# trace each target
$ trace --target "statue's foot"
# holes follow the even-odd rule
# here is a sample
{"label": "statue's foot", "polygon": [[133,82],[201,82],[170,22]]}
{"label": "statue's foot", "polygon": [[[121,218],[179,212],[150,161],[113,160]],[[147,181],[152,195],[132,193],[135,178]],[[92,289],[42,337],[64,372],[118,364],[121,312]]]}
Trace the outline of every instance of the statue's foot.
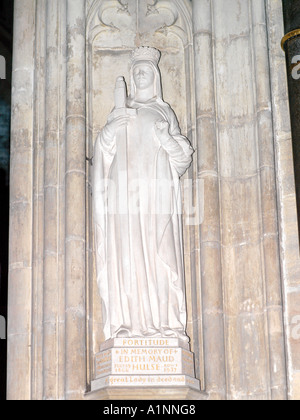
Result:
{"label": "statue's foot", "polygon": [[177,338],[186,343],[189,343],[189,338],[186,334],[184,330],[176,329],[172,330],[170,327],[166,326],[162,326],[160,331],[163,337],[172,337]]}
{"label": "statue's foot", "polygon": [[130,337],[130,334],[129,329],[128,329],[125,327],[120,327],[116,333],[115,332],[115,337],[120,338],[126,338]]}
{"label": "statue's foot", "polygon": [[162,326],[160,330],[160,332],[163,338],[164,337],[177,337],[177,334],[167,326]]}
{"label": "statue's foot", "polygon": [[161,332],[155,328],[153,327],[151,327],[147,329],[143,334],[143,336],[148,337],[159,337],[161,336]]}

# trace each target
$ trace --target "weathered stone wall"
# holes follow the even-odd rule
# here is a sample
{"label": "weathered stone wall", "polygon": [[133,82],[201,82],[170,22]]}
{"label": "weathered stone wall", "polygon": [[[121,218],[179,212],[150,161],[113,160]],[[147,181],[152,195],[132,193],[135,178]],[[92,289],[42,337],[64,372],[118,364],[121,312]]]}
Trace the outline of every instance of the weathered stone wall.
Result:
{"label": "weathered stone wall", "polygon": [[8,397],[22,399],[81,399],[88,390],[93,372],[93,357],[103,339],[101,332],[101,308],[95,281],[93,258],[93,231],[91,221],[89,165],[85,158],[92,156],[94,138],[112,105],[108,85],[108,79],[118,73],[120,63],[127,63],[128,52],[136,45],[152,44],[163,51],[162,70],[167,81],[175,77],[179,81],[180,95],[169,81],[164,86],[165,99],[175,108],[184,132],[192,141],[196,151],[193,167],[187,176],[204,183],[204,217],[202,225],[185,227],[185,246],[187,281],[188,329],[196,362],[196,372],[211,399],[296,399],[299,395],[299,340],[295,331],[299,307],[300,270],[292,154],[284,55],[279,45],[283,32],[281,0],[240,1],[236,0],[169,0],[160,11],[160,2],[142,1],[137,13],[136,1],[98,0],[16,0],[15,21],[12,120],[10,260],[8,335]]}

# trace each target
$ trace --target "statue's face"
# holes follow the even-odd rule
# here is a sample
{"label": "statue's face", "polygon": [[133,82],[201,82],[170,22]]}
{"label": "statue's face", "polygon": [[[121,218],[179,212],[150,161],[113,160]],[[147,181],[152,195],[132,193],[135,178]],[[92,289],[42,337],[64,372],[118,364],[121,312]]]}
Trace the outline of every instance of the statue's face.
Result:
{"label": "statue's face", "polygon": [[140,63],[136,64],[133,70],[133,75],[135,84],[137,88],[138,89],[142,90],[147,89],[154,84],[155,75],[154,72],[150,64],[145,63]]}

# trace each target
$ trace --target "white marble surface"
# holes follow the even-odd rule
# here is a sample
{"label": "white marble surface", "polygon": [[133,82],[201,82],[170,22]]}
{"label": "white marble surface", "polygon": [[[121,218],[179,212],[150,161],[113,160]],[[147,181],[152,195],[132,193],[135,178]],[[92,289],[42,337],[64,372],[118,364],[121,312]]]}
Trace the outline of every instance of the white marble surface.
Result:
{"label": "white marble surface", "polygon": [[186,332],[186,300],[182,220],[182,204],[180,178],[191,165],[193,150],[188,139],[182,135],[174,111],[163,99],[161,78],[158,64],[161,54],[157,49],[149,47],[140,47],[132,51],[129,90],[129,96],[126,95],[126,86],[122,77],[118,77],[116,87],[111,85],[111,91],[115,90],[115,107],[96,140],[93,163],[93,203],[95,227],[95,242],[98,286],[103,303],[104,331],[106,340],[116,337],[178,337],[182,340],[189,342]]}

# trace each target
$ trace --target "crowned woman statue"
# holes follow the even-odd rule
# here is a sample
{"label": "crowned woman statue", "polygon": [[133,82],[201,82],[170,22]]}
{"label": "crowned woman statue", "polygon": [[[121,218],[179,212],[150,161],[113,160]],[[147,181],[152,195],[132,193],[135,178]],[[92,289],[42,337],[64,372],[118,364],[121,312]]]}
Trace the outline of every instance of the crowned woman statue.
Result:
{"label": "crowned woman statue", "polygon": [[163,99],[160,71],[158,65],[160,58],[160,51],[149,47],[141,47],[133,50],[131,68],[131,90],[129,98],[125,93],[125,83],[123,78],[118,78],[116,92],[116,107],[109,117],[107,123],[98,136],[95,145],[93,169],[93,191],[97,276],[98,285],[103,303],[103,318],[105,339],[120,337],[176,337],[185,341],[189,340],[186,334],[186,311],[180,178],[191,165],[193,150],[189,141],[181,133],[175,113]]}

